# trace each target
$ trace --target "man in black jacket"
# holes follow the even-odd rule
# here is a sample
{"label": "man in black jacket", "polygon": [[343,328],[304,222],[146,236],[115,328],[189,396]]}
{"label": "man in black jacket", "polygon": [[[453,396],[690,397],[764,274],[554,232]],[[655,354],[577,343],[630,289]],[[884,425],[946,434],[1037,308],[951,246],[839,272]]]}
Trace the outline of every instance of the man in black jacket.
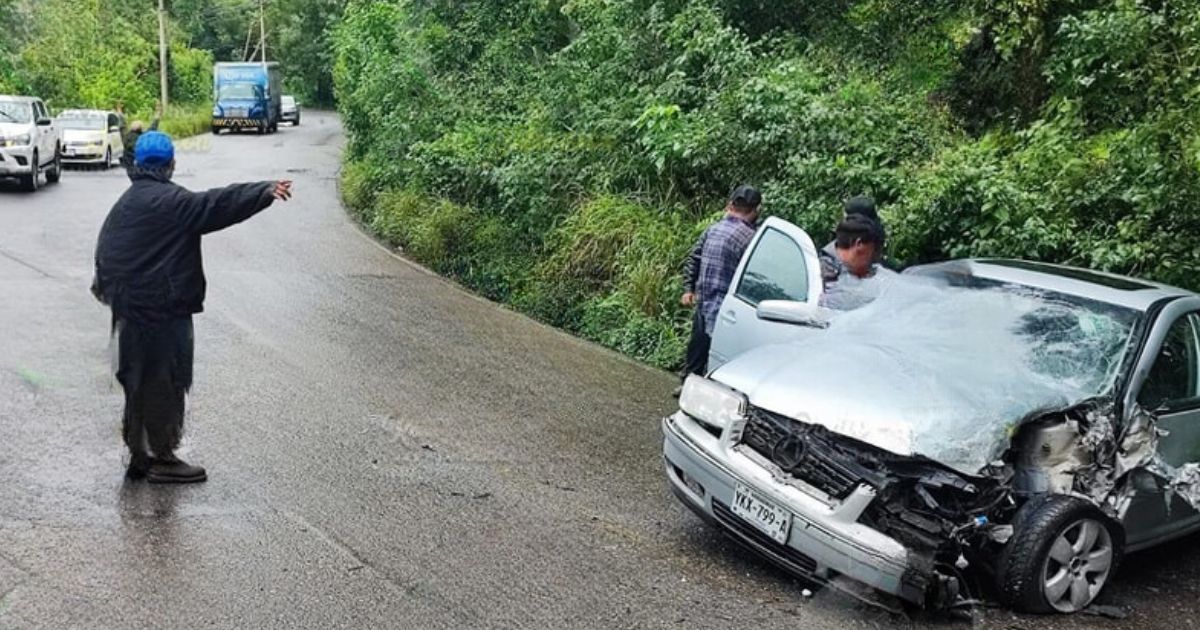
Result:
{"label": "man in black jacket", "polygon": [[206,480],[204,468],[187,464],[174,455],[182,437],[185,397],[192,380],[193,346],[192,314],[202,312],[206,286],[200,248],[201,236],[242,222],[278,200],[291,198],[291,181],[279,181],[242,184],[196,193],[170,182],[174,168],[174,149],[167,134],[149,130],[137,140],[131,186],[114,205],[101,229],[96,250],[96,274],[92,292],[112,309],[114,334],[118,335],[118,379],[125,392],[123,435],[132,457],[126,475],[159,483],[186,483]]}

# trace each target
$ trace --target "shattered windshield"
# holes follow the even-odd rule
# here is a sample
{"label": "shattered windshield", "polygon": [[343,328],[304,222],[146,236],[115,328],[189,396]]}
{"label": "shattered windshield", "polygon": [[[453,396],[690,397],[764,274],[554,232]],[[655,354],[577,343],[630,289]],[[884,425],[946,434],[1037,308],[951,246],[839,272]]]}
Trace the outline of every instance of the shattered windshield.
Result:
{"label": "shattered windshield", "polygon": [[734,385],[746,391],[757,388],[766,402],[775,390],[780,397],[766,403],[775,411],[796,417],[805,416],[832,429],[897,452],[921,454],[972,475],[1002,454],[1014,429],[1022,421],[1051,410],[1064,409],[1111,393],[1128,349],[1133,328],[1140,312],[1075,296],[971,277],[950,282],[947,278],[901,274],[884,283],[876,299],[858,308],[834,316],[828,328],[797,340],[803,347],[783,354],[768,346],[749,360],[760,365],[777,361],[778,367],[768,367],[770,384]]}

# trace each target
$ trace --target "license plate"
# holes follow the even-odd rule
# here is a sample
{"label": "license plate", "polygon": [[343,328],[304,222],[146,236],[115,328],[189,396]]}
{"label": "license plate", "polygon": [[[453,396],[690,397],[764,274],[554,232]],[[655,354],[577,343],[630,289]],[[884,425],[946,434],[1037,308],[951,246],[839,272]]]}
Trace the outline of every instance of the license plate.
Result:
{"label": "license plate", "polygon": [[750,523],[782,544],[786,542],[789,533],[791,522],[791,514],[787,511],[766,500],[746,487],[738,485],[735,489],[732,512]]}

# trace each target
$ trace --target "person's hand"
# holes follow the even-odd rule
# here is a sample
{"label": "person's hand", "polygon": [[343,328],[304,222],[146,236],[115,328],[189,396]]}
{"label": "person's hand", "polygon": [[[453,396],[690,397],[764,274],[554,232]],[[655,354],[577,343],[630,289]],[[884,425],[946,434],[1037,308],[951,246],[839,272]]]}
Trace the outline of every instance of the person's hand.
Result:
{"label": "person's hand", "polygon": [[274,198],[281,201],[286,201],[290,199],[292,195],[291,187],[293,182],[290,180],[281,180],[276,182],[272,192]]}
{"label": "person's hand", "polygon": [[687,292],[682,295],[681,300],[681,304],[684,306],[691,307],[695,305],[696,301],[696,296],[694,292]]}

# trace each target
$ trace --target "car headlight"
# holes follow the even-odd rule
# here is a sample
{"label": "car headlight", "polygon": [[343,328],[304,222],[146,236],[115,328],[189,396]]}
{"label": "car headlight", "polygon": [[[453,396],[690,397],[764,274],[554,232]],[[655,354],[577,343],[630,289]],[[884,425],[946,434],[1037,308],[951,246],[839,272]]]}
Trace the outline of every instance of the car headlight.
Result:
{"label": "car headlight", "polygon": [[680,408],[688,415],[707,424],[721,428],[726,428],[734,421],[745,415],[748,402],[745,396],[730,388],[709,379],[695,375],[690,375],[685,382],[679,400]]}
{"label": "car headlight", "polygon": [[31,134],[27,133],[14,136],[8,137],[8,146],[28,146],[31,142]]}
{"label": "car headlight", "polygon": [[212,115],[216,117],[220,117],[222,115],[222,111],[220,107],[218,106],[214,106],[213,108]]}

